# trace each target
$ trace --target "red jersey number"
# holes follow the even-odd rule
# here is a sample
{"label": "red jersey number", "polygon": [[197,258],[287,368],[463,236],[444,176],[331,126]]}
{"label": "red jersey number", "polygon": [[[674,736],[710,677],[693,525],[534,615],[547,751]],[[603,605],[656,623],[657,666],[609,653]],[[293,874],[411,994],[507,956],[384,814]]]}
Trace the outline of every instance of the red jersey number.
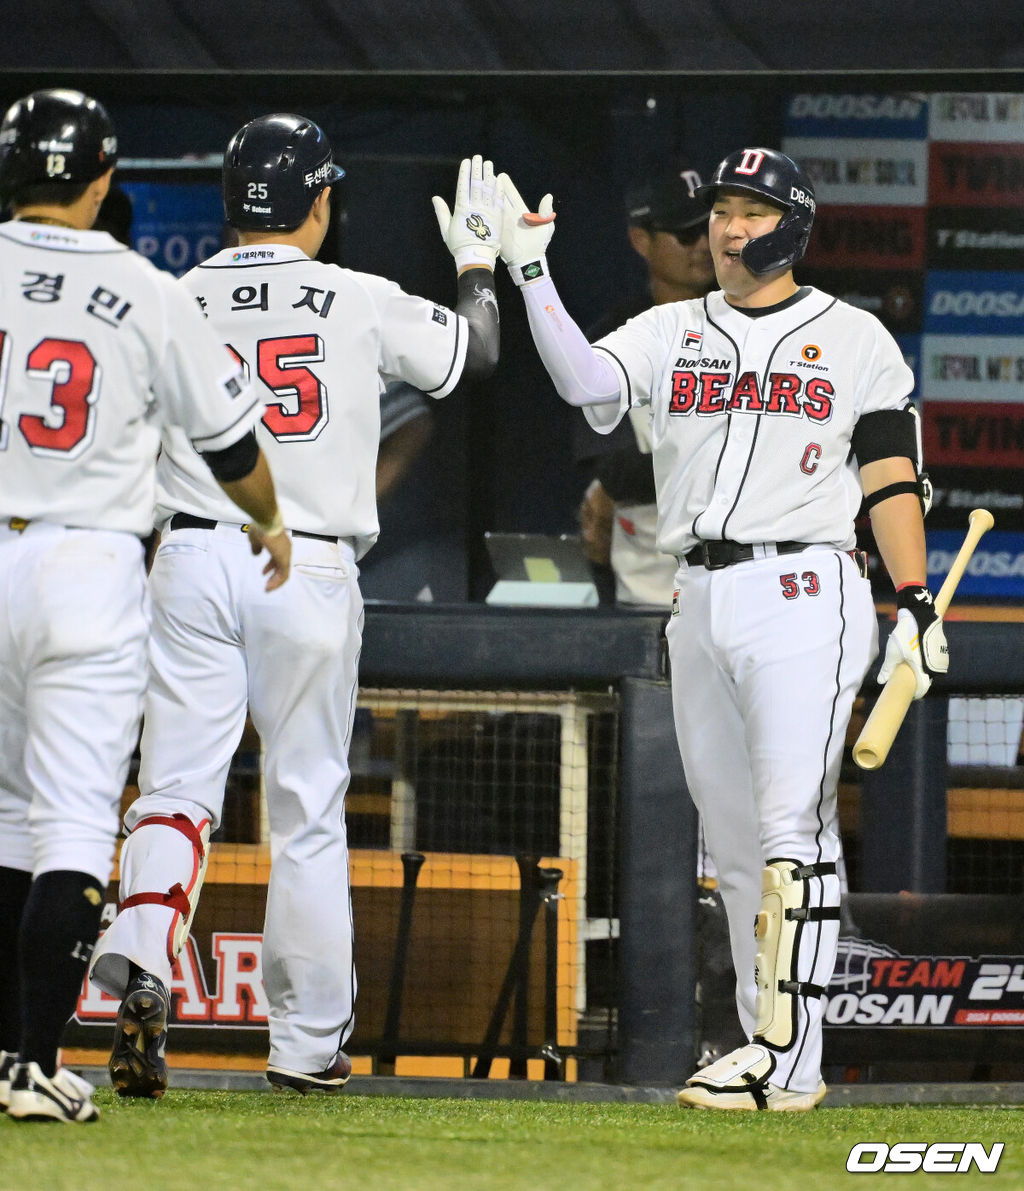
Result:
{"label": "red jersey number", "polygon": [[[48,382],[50,386],[50,410],[42,415],[22,413],[18,419],[18,427],[33,454],[70,459],[79,457],[94,439],[95,407],[98,396],[101,372],[88,346],[80,341],[47,338],[40,341],[25,360],[28,379]],[[0,331],[0,408],[3,403],[3,393],[8,377],[9,338]],[[0,418],[0,451],[9,445],[9,427]]]}
{"label": "red jersey number", "polygon": [[278,400],[269,403],[262,419],[263,424],[276,439],[283,441],[311,441],[317,438],[327,423],[329,415],[326,387],[306,365],[324,361],[324,341],[316,334],[260,340],[257,347],[257,373]]}

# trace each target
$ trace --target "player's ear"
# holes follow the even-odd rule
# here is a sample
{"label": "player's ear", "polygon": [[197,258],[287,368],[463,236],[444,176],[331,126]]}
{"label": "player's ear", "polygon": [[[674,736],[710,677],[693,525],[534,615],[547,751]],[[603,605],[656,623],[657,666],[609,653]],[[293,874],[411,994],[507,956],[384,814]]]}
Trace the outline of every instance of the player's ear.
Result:
{"label": "player's ear", "polygon": [[109,191],[115,167],[111,166],[108,170],[90,183],[87,193],[92,206],[92,221],[97,217],[101,206]]}
{"label": "player's ear", "polygon": [[652,234],[648,229],[632,224],[628,229],[628,239],[634,250],[645,260],[649,259],[653,238]]}
{"label": "player's ear", "polygon": [[314,201],[313,206],[317,213],[325,219],[329,217],[330,211],[330,203],[331,189],[328,185],[319,193]]}

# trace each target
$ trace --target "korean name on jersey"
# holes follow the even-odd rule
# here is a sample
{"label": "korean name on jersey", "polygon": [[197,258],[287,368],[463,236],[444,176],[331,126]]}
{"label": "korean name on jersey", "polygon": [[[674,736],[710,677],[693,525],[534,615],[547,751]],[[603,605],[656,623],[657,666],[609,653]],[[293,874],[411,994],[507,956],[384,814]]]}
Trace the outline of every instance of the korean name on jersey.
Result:
{"label": "korean name on jersey", "polygon": [[13,220],[0,228],[0,515],[90,529],[125,531],[144,536],[153,528],[155,460],[162,427],[174,422],[189,451],[220,450],[247,432],[258,412],[254,395],[221,343],[208,331],[180,283],[102,231],[82,231]]}
{"label": "korean name on jersey", "polygon": [[[268,244],[221,251],[182,278],[210,323],[251,378],[264,407],[256,433],[270,463],[285,523],[290,529],[354,539],[357,557],[376,539],[375,465],[380,431],[379,399],[383,380],[403,379],[432,397],[444,397],[456,386],[465,360],[467,333],[466,321],[450,309],[408,294],[390,280],[311,260],[292,246]],[[239,511],[221,494],[179,435],[171,433],[158,472],[160,517],[179,511],[226,520],[239,520]]]}

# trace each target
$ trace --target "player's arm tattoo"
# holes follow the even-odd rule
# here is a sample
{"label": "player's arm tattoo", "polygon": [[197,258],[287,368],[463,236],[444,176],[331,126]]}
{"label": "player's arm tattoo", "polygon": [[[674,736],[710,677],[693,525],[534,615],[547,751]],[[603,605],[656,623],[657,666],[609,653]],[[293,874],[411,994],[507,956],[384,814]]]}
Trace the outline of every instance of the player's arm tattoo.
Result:
{"label": "player's arm tattoo", "polygon": [[484,268],[470,268],[459,274],[457,279],[458,293],[456,312],[466,318],[470,330],[462,379],[483,379],[492,373],[497,364],[500,344],[499,319],[493,272]]}

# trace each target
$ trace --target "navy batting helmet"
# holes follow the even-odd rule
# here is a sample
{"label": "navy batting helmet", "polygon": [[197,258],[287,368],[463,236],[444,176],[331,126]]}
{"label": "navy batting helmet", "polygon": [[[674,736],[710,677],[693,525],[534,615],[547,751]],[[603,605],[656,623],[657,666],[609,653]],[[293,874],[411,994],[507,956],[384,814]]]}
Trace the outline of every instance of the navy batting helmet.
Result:
{"label": "navy batting helmet", "polygon": [[813,186],[796,162],[780,152],[765,148],[745,148],[728,156],[718,165],[711,180],[697,190],[698,195],[712,203],[720,187],[756,194],[784,208],[784,216],[771,232],[748,241],[741,251],[741,259],[754,274],[763,274],[790,267],[802,258],[805,253],[816,208]]}
{"label": "navy batting helmet", "polygon": [[16,101],[8,110],[0,127],[0,195],[7,199],[26,186],[51,183],[88,184],[117,163],[117,139],[108,114],[98,101],[74,89],[49,89],[37,91]]}
{"label": "navy batting helmet", "polygon": [[314,200],[321,191],[344,178],[344,171],[333,162],[331,145],[322,129],[308,118],[288,113],[278,113],[251,120],[232,137],[224,156],[222,179],[223,198],[227,223],[240,230],[274,231],[295,229],[305,220]]}

